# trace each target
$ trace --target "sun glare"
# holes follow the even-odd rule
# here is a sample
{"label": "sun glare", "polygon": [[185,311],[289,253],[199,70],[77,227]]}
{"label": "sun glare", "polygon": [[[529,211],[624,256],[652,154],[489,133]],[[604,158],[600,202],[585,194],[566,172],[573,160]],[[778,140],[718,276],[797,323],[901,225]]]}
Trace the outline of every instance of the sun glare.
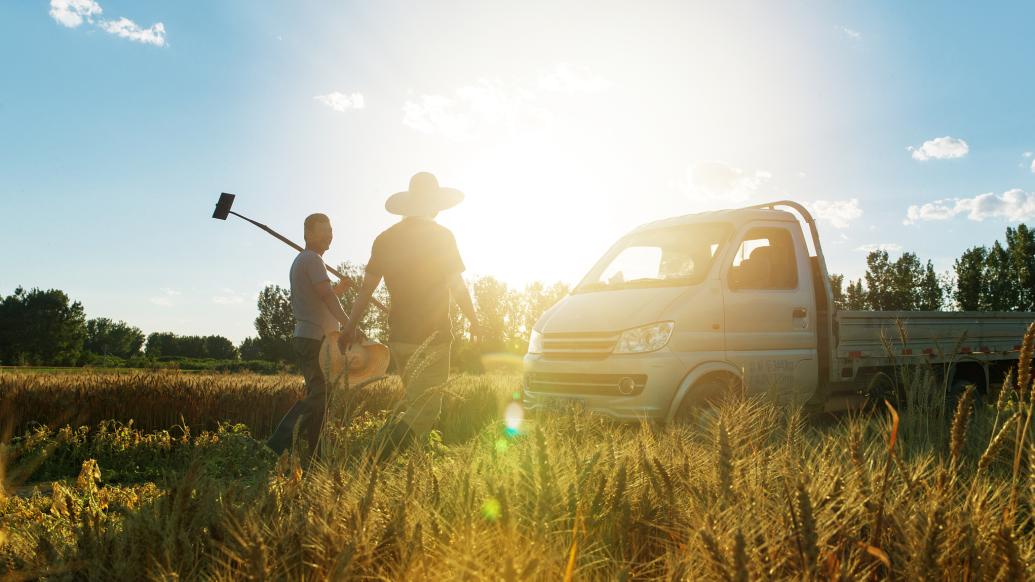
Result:
{"label": "sun glare", "polygon": [[575,282],[614,238],[608,192],[600,185],[586,179],[594,174],[588,170],[588,161],[567,147],[564,152],[544,134],[529,134],[485,150],[465,164],[462,172],[463,186],[469,194],[467,200],[447,217],[443,215],[443,222],[452,228],[465,254],[465,260],[477,270],[479,265],[492,266],[491,275],[509,283],[522,284],[533,280]]}

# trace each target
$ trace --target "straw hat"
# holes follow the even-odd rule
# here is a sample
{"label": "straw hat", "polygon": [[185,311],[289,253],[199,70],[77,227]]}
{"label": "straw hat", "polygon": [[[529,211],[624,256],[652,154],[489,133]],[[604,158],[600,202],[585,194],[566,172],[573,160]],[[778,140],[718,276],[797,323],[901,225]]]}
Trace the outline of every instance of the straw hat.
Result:
{"label": "straw hat", "polygon": [[465,195],[457,189],[440,187],[436,178],[433,174],[426,172],[419,172],[411,178],[408,190],[391,195],[386,201],[385,208],[390,213],[403,216],[422,217],[434,216],[438,212],[451,208],[463,201]]}
{"label": "straw hat", "polygon": [[386,374],[390,358],[389,348],[382,344],[366,340],[360,343],[351,344],[346,351],[342,351],[342,337],[339,331],[327,334],[322,345],[319,358],[321,369],[328,374],[327,380],[332,382],[343,375],[347,368],[349,385],[353,386]]}

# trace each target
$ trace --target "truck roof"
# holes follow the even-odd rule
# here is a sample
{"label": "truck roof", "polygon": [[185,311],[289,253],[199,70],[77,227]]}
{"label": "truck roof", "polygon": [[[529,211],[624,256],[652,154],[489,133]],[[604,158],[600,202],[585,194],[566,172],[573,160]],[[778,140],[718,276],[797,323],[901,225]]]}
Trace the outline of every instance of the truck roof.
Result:
{"label": "truck roof", "polygon": [[643,224],[635,228],[632,232],[637,232],[659,228],[709,222],[726,222],[737,225],[754,220],[764,220],[788,222],[797,222],[797,218],[791,213],[783,210],[751,208],[738,208],[688,214],[659,220]]}

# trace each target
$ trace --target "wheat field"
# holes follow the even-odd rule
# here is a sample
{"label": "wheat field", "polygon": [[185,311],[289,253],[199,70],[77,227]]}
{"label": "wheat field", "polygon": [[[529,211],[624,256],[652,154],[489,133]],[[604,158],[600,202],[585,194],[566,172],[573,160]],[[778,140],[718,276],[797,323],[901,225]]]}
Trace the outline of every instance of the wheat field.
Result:
{"label": "wheat field", "polygon": [[[521,380],[516,376],[461,376],[451,380],[439,430],[404,453],[379,464],[371,460],[378,434],[401,394],[395,377],[357,390],[335,389],[319,453],[274,456],[260,442],[302,388],[298,378],[213,375],[91,375],[58,377],[0,376],[6,438],[3,451],[5,493],[0,501],[0,567],[7,579],[166,580],[322,580],[326,579],[429,580],[776,580],[825,579],[1023,580],[1032,575],[1035,560],[1031,374],[1022,369],[994,399],[976,400],[969,391],[948,418],[931,400],[911,402],[909,408],[820,420],[757,400],[730,400],[696,425],[619,424],[579,411],[514,419],[505,413]],[[913,374],[916,390],[938,391],[928,376]],[[1025,342],[1029,357],[1034,333]]]}

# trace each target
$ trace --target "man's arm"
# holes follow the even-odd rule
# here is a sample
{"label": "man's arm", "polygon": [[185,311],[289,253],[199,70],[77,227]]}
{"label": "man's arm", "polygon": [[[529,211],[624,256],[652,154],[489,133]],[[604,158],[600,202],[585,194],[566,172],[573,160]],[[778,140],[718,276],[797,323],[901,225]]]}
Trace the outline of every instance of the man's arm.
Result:
{"label": "man's arm", "polygon": [[[383,277],[382,273],[375,267],[368,263],[364,276],[362,284],[352,308],[350,317],[352,322],[358,322],[362,321],[368,307],[371,298],[381,281]],[[343,335],[350,340],[352,340],[357,331],[356,324],[350,323],[344,329]]]}
{"label": "man's arm", "polygon": [[481,332],[474,306],[467,286],[460,273],[458,273],[451,278],[449,283],[451,292],[454,299],[464,315],[470,323],[470,332],[473,340],[480,336]]}
{"label": "man's arm", "polygon": [[329,280],[325,280],[315,284],[315,290],[332,315],[341,325],[346,326],[350,323],[349,318],[342,307],[337,295]]}

